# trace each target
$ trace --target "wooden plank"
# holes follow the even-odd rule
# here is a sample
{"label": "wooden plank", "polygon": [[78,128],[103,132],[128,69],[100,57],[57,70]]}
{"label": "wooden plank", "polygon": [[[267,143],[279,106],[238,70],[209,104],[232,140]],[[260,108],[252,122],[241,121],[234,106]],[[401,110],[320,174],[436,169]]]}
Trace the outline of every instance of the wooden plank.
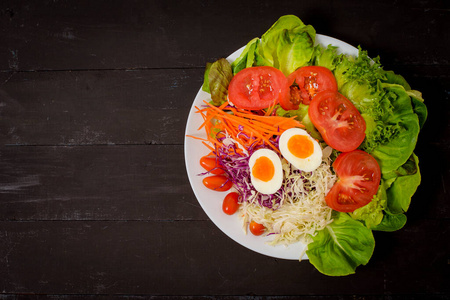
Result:
{"label": "wooden plank", "polygon": [[185,169],[183,146],[152,146],[44,147],[8,147],[0,148],[0,220],[192,220],[206,220],[207,218],[196,199],[189,184]]}
{"label": "wooden plank", "polygon": [[[161,70],[53,72],[24,72],[14,73],[11,77],[4,73],[0,73],[6,82],[0,87],[0,145],[68,145],[123,144],[183,144],[185,127],[190,107],[202,83],[203,77],[203,69],[167,69]],[[414,89],[421,91],[429,110],[429,117],[420,140],[423,144],[434,143],[450,143],[445,137],[450,134],[450,111],[449,106],[450,66],[412,66],[402,67],[396,66],[399,74],[403,74]]]}
{"label": "wooden plank", "polygon": [[243,46],[252,38],[261,36],[282,14],[296,14],[306,23],[315,26],[318,33],[332,36],[368,50],[372,56],[381,55],[390,63],[409,64],[423,63],[428,64],[448,64],[447,46],[436,47],[434,42],[446,36],[446,29],[450,27],[448,4],[442,1],[371,1],[367,3],[351,1],[340,2],[318,1],[304,1],[300,2],[282,1],[275,6],[254,1],[218,2],[208,3],[192,0],[173,3],[164,1],[85,1],[55,1],[41,2],[17,1],[1,4],[0,56],[6,58],[0,62],[0,70],[53,70],[146,68],[201,67],[208,61],[228,54]]}
{"label": "wooden plank", "polygon": [[183,144],[185,127],[189,110],[196,95],[203,82],[203,69],[169,69],[171,70],[66,72],[22,72],[14,74],[0,90],[0,143],[19,145],[69,145],[118,144]]}
{"label": "wooden plank", "polygon": [[[102,294],[86,295],[59,295],[52,294],[48,295],[24,294],[15,295],[14,293],[9,295],[0,295],[0,300],[33,299],[55,299],[70,300],[93,299],[124,300],[122,299],[133,300],[138,300],[155,299],[166,300],[175,298],[178,300],[252,300],[256,298],[263,300],[345,300],[352,300],[356,299],[361,300],[422,300],[424,296],[420,295],[405,294],[401,295],[302,295],[290,296],[244,295],[233,295],[235,296],[226,295],[202,296],[198,295],[194,296],[178,295],[176,297],[165,295],[152,296],[136,295],[106,295]],[[427,300],[448,300],[448,295],[427,295]]]}
{"label": "wooden plank", "polygon": [[[412,219],[410,217],[408,222],[402,230],[390,234],[380,233],[375,235],[377,246],[383,245],[377,253],[377,259],[382,260],[385,265],[389,270],[385,275],[385,288],[391,295],[402,294],[411,294],[416,295],[421,294],[433,295],[433,294],[450,296],[450,287],[448,284],[450,277],[449,267],[450,263],[450,243],[448,242],[450,238],[450,226],[449,219],[431,221],[420,218]],[[429,252],[422,250],[431,246],[433,250]]]}
{"label": "wooden plank", "polygon": [[[203,220],[207,219],[193,193],[186,174],[183,145],[119,146],[38,147],[14,146],[0,148],[0,220]],[[415,153],[419,156],[422,175],[422,182],[413,198],[407,217],[412,220],[418,220],[423,218],[438,219],[450,219],[448,207],[448,188],[450,181],[450,148],[444,150],[438,145],[429,145],[434,148],[420,149]]]}
{"label": "wooden plank", "polygon": [[[257,254],[237,244],[217,230],[211,222],[143,222],[0,222],[0,237],[6,242],[0,246],[0,288],[5,293],[24,293],[29,292],[50,293],[112,294],[193,295],[199,294],[216,295],[243,295],[247,294],[272,295],[283,295],[318,293],[322,294],[345,293],[347,289],[343,286],[327,286],[326,283],[334,280],[319,274],[309,262],[302,263],[271,258]],[[382,269],[374,266],[360,270],[359,277],[367,279],[366,286],[355,286],[354,293],[363,290],[367,293],[382,293],[383,285]],[[341,280],[347,284],[352,283],[352,278],[348,277]]]}
{"label": "wooden plank", "polygon": [[[349,295],[437,295],[448,294],[448,274],[446,270],[449,250],[448,245],[450,223],[447,221],[420,220],[417,227],[409,226],[400,232],[376,234],[377,244],[374,255],[368,265],[358,268],[356,275],[338,278],[323,276],[308,261],[302,262],[281,260],[257,254],[237,244],[223,234],[209,221],[160,222],[156,221],[122,222],[101,221],[91,222],[46,221],[40,222],[0,222],[0,289],[4,293],[75,294],[186,295]],[[439,245],[431,257],[426,251],[414,251],[418,244],[430,242]],[[430,230],[443,229],[430,238]]]}

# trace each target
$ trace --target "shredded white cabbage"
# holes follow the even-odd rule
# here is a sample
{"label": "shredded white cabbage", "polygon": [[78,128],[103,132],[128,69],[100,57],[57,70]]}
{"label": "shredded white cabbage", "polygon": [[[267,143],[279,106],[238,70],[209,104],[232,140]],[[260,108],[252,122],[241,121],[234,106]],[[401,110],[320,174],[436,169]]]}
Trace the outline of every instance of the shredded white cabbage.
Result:
{"label": "shredded white cabbage", "polygon": [[332,209],[328,207],[325,201],[325,196],[331,188],[336,180],[336,176],[331,172],[331,160],[329,157],[330,149],[324,149],[324,155],[322,163],[317,169],[311,172],[294,172],[294,167],[285,160],[282,160],[283,168],[285,173],[283,185],[284,193],[278,206],[271,209],[261,205],[256,201],[252,201],[253,198],[243,202],[240,206],[240,211],[243,222],[244,231],[246,231],[250,221],[254,221],[258,223],[263,224],[266,228],[266,235],[273,237],[270,242],[271,245],[287,245],[298,242],[308,244],[317,231],[324,229],[332,221],[331,217]]}

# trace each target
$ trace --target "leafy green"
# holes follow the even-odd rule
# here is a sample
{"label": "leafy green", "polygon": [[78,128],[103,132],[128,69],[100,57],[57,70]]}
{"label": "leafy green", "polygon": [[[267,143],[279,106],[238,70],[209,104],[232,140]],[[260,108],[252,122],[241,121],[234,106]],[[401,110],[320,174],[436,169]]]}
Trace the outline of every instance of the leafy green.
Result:
{"label": "leafy green", "polygon": [[385,78],[386,78],[384,82],[401,85],[405,88],[406,91],[411,90],[411,88],[409,84],[407,82],[404,77],[398,74],[396,74],[392,71],[386,71],[385,74]]}
{"label": "leafy green", "polygon": [[409,92],[408,90],[408,94],[411,98],[413,106],[414,112],[418,115],[420,128],[421,130],[427,118],[428,114],[427,108],[421,96],[421,93],[417,91],[410,90]]}
{"label": "leafy green", "polygon": [[255,49],[257,45],[259,42],[259,38],[255,38],[249,42],[245,47],[242,53],[241,54],[231,65],[233,72],[234,76],[236,74],[243,69],[246,68],[253,66],[253,65],[255,61]]}
{"label": "leafy green", "polygon": [[396,214],[400,214],[407,211],[408,209],[413,195],[417,189],[421,181],[421,176],[419,166],[419,161],[416,155],[413,153],[405,163],[396,170],[383,175],[384,178],[390,178],[391,185],[387,190],[387,206],[390,213]]}
{"label": "leafy green", "polygon": [[226,102],[228,93],[228,86],[233,76],[231,65],[225,58],[221,58],[213,63],[208,63],[205,72],[204,79],[204,83],[201,89],[211,94],[212,103],[217,106],[221,105],[222,103]]}
{"label": "leafy green", "polygon": [[371,59],[368,55],[367,51],[362,50],[359,46],[359,52],[357,57],[341,54],[336,59],[334,73],[338,86],[339,91],[346,83],[355,81],[361,84],[363,83],[372,86],[376,85],[377,81],[386,79],[385,72],[382,68],[378,58]]}
{"label": "leafy green", "polygon": [[382,222],[384,215],[383,211],[385,210],[387,198],[386,189],[384,181],[382,179],[378,193],[374,197],[370,203],[362,207],[357,209],[349,214],[353,219],[361,221],[370,229],[374,228]]}
{"label": "leafy green", "polygon": [[213,63],[207,62],[204,74],[204,81],[202,86],[202,90],[208,93],[210,93],[209,82],[209,72],[212,64]]}
{"label": "leafy green", "polygon": [[371,257],[374,251],[375,241],[371,230],[366,227],[360,222],[353,219],[346,213],[333,212],[333,216],[334,221],[323,230],[318,232],[313,238],[313,242],[310,243],[306,252],[311,263],[322,273],[326,275],[337,276],[349,275],[354,273],[357,266],[367,264]]}
{"label": "leafy green", "polygon": [[[388,100],[392,106],[392,110],[391,114],[383,116],[379,121],[380,128],[377,128],[369,132],[366,129],[366,144],[373,141],[376,145],[377,140],[381,137],[385,139],[382,143],[378,143],[376,147],[365,149],[367,151],[378,160],[383,174],[397,169],[407,161],[415,148],[420,128],[418,116],[413,109],[411,99],[406,92],[403,86],[385,83],[381,85],[386,93],[383,99]],[[389,130],[389,139],[386,141],[386,133],[379,130]]]}
{"label": "leafy green", "polygon": [[287,76],[298,68],[307,65],[311,58],[314,50],[315,34],[315,29],[310,25],[305,25],[298,17],[291,15],[287,15],[281,17],[267,32],[262,35],[260,42],[256,45],[255,54],[256,65],[261,66],[272,66],[281,70]]}
{"label": "leafy green", "polygon": [[311,65],[320,66],[325,67],[332,71],[335,69],[337,64],[340,59],[339,54],[338,56],[337,51],[338,47],[330,45],[329,44],[326,48],[319,44],[314,49],[313,55],[311,61]]}
{"label": "leafy green", "polygon": [[371,228],[372,230],[390,232],[396,231],[401,229],[406,224],[407,218],[404,214],[392,214],[388,212],[386,212],[380,224],[377,225]]}

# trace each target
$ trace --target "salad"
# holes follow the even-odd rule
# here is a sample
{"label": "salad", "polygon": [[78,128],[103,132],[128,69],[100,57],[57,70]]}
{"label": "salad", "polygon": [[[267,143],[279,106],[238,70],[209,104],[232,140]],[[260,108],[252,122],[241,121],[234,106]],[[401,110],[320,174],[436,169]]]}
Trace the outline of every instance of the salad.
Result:
{"label": "salad", "polygon": [[406,212],[421,179],[417,156],[413,152],[421,129],[427,117],[427,110],[420,92],[413,90],[402,76],[383,69],[378,58],[372,59],[360,47],[357,56],[339,54],[338,47],[315,44],[316,34],[312,25],[306,25],[295,15],[282,16],[263,36],[250,40],[239,56],[232,63],[223,58],[207,65],[202,89],[211,95],[196,111],[204,119],[199,129],[205,132],[205,137],[191,136],[203,143],[210,153],[200,159],[200,164],[205,170],[200,175],[204,186],[223,195],[222,213],[230,215],[238,214],[245,230],[256,236],[270,236],[270,245],[290,245],[301,242],[306,245],[305,250],[310,262],[321,272],[327,275],[338,276],[353,274],[357,266],[367,264],[374,250],[373,231],[393,231],[401,229],[406,223]]}

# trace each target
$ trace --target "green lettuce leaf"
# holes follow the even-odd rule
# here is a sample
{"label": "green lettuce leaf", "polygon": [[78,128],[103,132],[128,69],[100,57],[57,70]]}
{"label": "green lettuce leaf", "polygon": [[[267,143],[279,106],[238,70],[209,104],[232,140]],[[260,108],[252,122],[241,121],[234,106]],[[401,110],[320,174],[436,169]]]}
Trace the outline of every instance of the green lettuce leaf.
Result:
{"label": "green lettuce leaf", "polygon": [[377,193],[369,204],[359,208],[349,214],[353,219],[361,221],[370,229],[372,229],[378,225],[382,222],[384,216],[384,212],[386,205],[387,198],[385,182],[381,179],[381,183]]}
{"label": "green lettuce leaf", "polygon": [[314,49],[313,55],[311,60],[312,64],[312,65],[325,67],[332,71],[335,69],[340,57],[337,53],[337,49],[339,48],[331,45],[326,46],[328,47],[323,47],[323,46],[319,44]]}
{"label": "green lettuce leaf", "polygon": [[386,211],[382,220],[379,224],[371,228],[372,230],[390,232],[396,231],[401,229],[406,224],[407,218],[404,214],[391,214],[390,212]]}
{"label": "green lettuce leaf", "polygon": [[[405,163],[411,155],[416,145],[420,128],[418,115],[414,112],[411,99],[402,86],[394,84],[382,84],[386,93],[385,97],[389,100],[392,105],[392,113],[383,120],[383,125],[382,129],[388,128],[391,132],[389,141],[380,144],[372,149],[367,149],[370,154],[376,158],[380,165],[382,173],[388,173],[397,169]],[[373,138],[373,132],[366,138]]]}
{"label": "green lettuce leaf", "polygon": [[368,85],[375,86],[378,80],[386,80],[385,72],[382,68],[378,58],[371,59],[368,55],[367,51],[362,50],[359,46],[359,52],[357,57],[341,54],[336,60],[336,67],[334,71],[339,91],[347,83],[356,81],[360,83],[367,83]]}
{"label": "green lettuce leaf", "polygon": [[410,86],[403,76],[396,74],[392,71],[386,71],[385,74],[385,78],[384,82],[401,85],[403,86],[406,91],[411,90],[411,88]]}
{"label": "green lettuce leaf", "polygon": [[336,212],[332,212],[334,221],[323,230],[319,232],[313,237],[313,241],[308,246],[307,254],[311,263],[323,274],[333,276],[342,276],[355,273],[356,266],[367,264],[373,254],[375,243],[372,231],[366,227],[360,222],[351,218],[348,214]]}
{"label": "green lettuce leaf", "polygon": [[209,73],[212,63],[208,62],[206,65],[205,71],[204,74],[204,79],[202,87],[202,90],[208,93],[210,93],[209,82]]}
{"label": "green lettuce leaf", "polygon": [[202,88],[202,90],[207,92],[211,94],[212,104],[218,106],[227,101],[228,90],[228,86],[233,76],[231,65],[225,58],[222,58],[211,64],[207,64],[204,77],[204,82]]}
{"label": "green lettuce leaf", "polygon": [[420,92],[411,90],[407,92],[409,93],[408,94],[411,98],[413,106],[414,111],[418,116],[420,129],[422,129],[425,122],[427,118],[428,114],[427,108],[422,97]]}
{"label": "green lettuce leaf", "polygon": [[287,76],[298,68],[307,65],[311,58],[314,50],[315,30],[311,25],[305,25],[298,17],[291,15],[287,15],[281,17],[267,32],[262,35],[260,42],[256,45],[255,54],[256,65],[261,66],[272,66],[282,71]]}
{"label": "green lettuce leaf", "polygon": [[255,62],[255,51],[256,47],[259,42],[259,38],[254,38],[246,45],[242,53],[241,54],[231,65],[233,72],[234,75],[238,73],[240,71],[245,68],[252,67]]}
{"label": "green lettuce leaf", "polygon": [[383,175],[384,178],[389,178],[390,186],[387,190],[387,207],[389,212],[393,214],[400,214],[407,211],[411,202],[412,197],[416,191],[421,181],[421,177],[418,157],[413,153],[405,163],[396,170]]}

